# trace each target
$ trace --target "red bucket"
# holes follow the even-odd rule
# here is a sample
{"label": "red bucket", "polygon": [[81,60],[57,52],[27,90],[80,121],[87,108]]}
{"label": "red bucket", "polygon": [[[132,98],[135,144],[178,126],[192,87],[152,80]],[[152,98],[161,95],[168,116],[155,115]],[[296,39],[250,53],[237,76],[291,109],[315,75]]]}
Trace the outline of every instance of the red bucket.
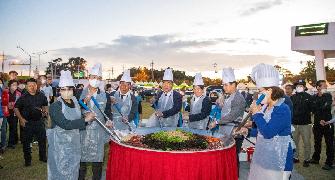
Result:
{"label": "red bucket", "polygon": [[247,161],[250,162],[251,162],[252,158],[255,148],[256,147],[248,147],[247,150]]}

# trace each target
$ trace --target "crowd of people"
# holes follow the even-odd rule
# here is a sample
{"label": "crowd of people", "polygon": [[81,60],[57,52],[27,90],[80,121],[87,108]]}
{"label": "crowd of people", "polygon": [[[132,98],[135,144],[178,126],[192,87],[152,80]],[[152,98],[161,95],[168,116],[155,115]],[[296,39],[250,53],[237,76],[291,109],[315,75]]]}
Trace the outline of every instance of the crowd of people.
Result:
{"label": "crowd of people", "polygon": [[[225,134],[227,124],[238,127],[246,113],[251,113],[251,120],[247,122],[242,129],[233,133],[236,145],[237,166],[239,166],[238,157],[245,137],[252,136],[257,137],[256,147],[251,166],[249,179],[289,179],[294,163],[300,163],[299,154],[301,150],[299,144],[301,137],[304,156],[302,162],[304,167],[320,163],[321,145],[324,136],[326,147],[326,161],[322,169],[329,170],[333,169],[334,155],[334,94],[327,92],[327,85],[325,80],[318,80],[316,84],[317,94],[307,94],[306,83],[300,80],[294,84],[286,85],[283,90],[279,85],[279,73],[272,65],[260,64],[253,68],[252,77],[257,86],[257,90],[253,91],[249,90],[245,91],[238,90],[233,68],[224,68],[222,76],[223,94],[213,91],[206,95],[206,88],[200,73],[196,73],[193,85],[193,95],[189,98],[181,91],[173,90],[173,72],[171,68],[166,69],[159,89],[150,100],[154,113],[149,124],[164,127],[185,127],[197,129],[216,131]],[[88,72],[88,86],[80,84],[75,85],[70,71],[62,71],[57,88],[53,83],[53,78],[49,75],[35,76],[24,81],[17,79],[18,72],[10,71],[8,81],[1,75],[0,82],[0,102],[2,106],[0,110],[1,144],[0,153],[4,153],[7,148],[15,149],[19,141],[23,146],[23,157],[25,166],[32,166],[31,148],[33,143],[37,142],[39,149],[39,160],[46,163],[48,167],[48,179],[85,179],[87,172],[87,166],[91,165],[93,179],[101,179],[104,160],[104,145],[110,141],[109,136],[97,121],[101,121],[108,128],[113,128],[123,131],[130,131],[135,128],[148,125],[149,122],[141,122],[142,116],[142,100],[144,99],[142,91],[133,88],[129,69],[125,71],[116,88],[109,83],[102,88],[102,67],[98,62]],[[254,102],[261,94],[265,97],[259,105]],[[314,135],[314,153],[312,153],[312,135]],[[82,104],[86,105],[89,109],[83,109]]]}

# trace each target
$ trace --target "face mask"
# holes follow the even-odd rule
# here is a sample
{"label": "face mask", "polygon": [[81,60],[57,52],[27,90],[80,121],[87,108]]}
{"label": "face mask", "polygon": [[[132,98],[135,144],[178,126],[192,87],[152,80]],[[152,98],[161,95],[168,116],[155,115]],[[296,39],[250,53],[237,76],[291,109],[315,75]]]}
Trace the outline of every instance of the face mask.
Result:
{"label": "face mask", "polygon": [[95,88],[99,87],[100,83],[100,81],[96,79],[90,79],[89,82],[90,86],[94,87]]}
{"label": "face mask", "polygon": [[21,90],[25,88],[25,85],[23,84],[21,84],[18,86]]}
{"label": "face mask", "polygon": [[73,90],[68,90],[66,91],[62,91],[61,93],[61,97],[66,100],[69,99],[71,99],[73,96]]}
{"label": "face mask", "polygon": [[297,87],[296,90],[297,93],[300,93],[304,91],[304,88],[302,87]]}
{"label": "face mask", "polygon": [[321,89],[321,92],[322,94],[327,93],[327,89]]}
{"label": "face mask", "polygon": [[41,79],[41,83],[44,84],[46,83],[46,80],[43,79],[42,81]]}

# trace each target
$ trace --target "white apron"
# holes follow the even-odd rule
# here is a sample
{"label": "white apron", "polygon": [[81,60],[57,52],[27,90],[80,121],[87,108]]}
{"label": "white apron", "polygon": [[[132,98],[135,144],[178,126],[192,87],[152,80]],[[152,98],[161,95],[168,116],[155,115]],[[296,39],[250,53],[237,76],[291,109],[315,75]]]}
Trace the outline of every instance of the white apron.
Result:
{"label": "white apron", "polygon": [[[277,135],[270,139],[265,139],[259,131],[257,138],[255,149],[252,160],[249,177],[247,178],[250,180],[260,180],[264,179],[279,180],[284,180],[288,179],[290,175],[290,171],[284,171],[285,167],[289,144],[291,143],[291,136],[281,136]],[[273,106],[270,110],[264,113],[264,119],[268,122],[270,121],[272,112],[273,112]],[[277,104],[284,103],[281,99]]]}
{"label": "white apron", "polygon": [[[48,180],[65,180],[63,179],[72,180],[77,180],[79,173],[79,167],[81,156],[81,151],[80,136],[79,129],[67,130],[61,128],[57,126],[52,129],[47,129],[48,149],[48,159],[47,163],[48,175]],[[67,120],[76,120],[81,118],[81,113],[79,105],[76,98],[72,98],[76,108],[71,108],[65,105],[65,104],[61,98],[58,98],[58,101],[62,102],[62,112]]]}
{"label": "white apron", "polygon": [[[231,111],[232,107],[231,106],[232,101],[234,98],[236,93],[234,93],[229,96],[229,97],[224,99],[224,104],[221,111],[221,120],[222,118],[224,122],[224,117],[228,115]],[[228,122],[226,123],[230,123],[226,125],[220,126],[219,127],[219,133],[224,135],[227,136],[231,135],[231,131],[235,124]]]}
{"label": "white apron", "polygon": [[[158,109],[161,113],[162,112],[172,109],[174,104],[173,100],[173,96],[174,92],[172,91],[170,95],[169,94],[168,99],[164,100],[165,94],[163,93],[159,99],[158,102]],[[177,127],[178,122],[179,118],[179,113],[177,113],[174,115],[166,118],[162,118],[161,116],[160,120],[163,127]]]}
{"label": "white apron", "polygon": [[[81,130],[80,132],[81,138],[81,152],[82,156],[81,158],[81,162],[103,162],[104,154],[104,144],[106,143],[109,136],[101,126],[95,121],[93,121],[87,125],[85,130]],[[105,93],[100,91],[100,94],[96,94],[95,100],[99,103],[99,105],[102,111],[104,111],[106,106],[107,99]],[[86,105],[90,107],[91,107],[96,114],[98,119],[103,123],[105,123],[105,119],[103,115],[99,110],[94,104],[92,100]],[[84,99],[86,97],[88,93],[88,89],[86,87],[82,93],[81,98],[79,99]]]}
{"label": "white apron", "polygon": [[[115,129],[120,130],[129,130],[129,126],[123,122],[122,121],[122,115],[128,117],[130,113],[132,105],[131,93],[126,94],[123,100],[122,99],[119,91],[116,91],[114,95],[114,97],[116,100],[117,104],[112,106],[113,112],[113,120]],[[132,130],[133,129],[136,127],[133,120],[128,124],[131,126]],[[119,112],[120,110],[121,114]]]}
{"label": "white apron", "polygon": [[[191,105],[190,114],[197,114],[201,113],[202,105],[202,103],[204,99],[206,96],[202,95],[199,100],[195,102],[195,98],[193,97],[191,101]],[[199,121],[189,122],[189,128],[198,129],[206,130],[207,125],[209,118],[209,116],[208,116],[204,119]]]}

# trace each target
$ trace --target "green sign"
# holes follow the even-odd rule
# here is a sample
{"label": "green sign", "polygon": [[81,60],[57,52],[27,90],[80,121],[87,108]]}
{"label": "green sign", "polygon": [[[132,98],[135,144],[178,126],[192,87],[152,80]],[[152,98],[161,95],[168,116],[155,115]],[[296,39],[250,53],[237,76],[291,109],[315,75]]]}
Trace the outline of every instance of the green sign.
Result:
{"label": "green sign", "polygon": [[307,36],[320,35],[324,35],[328,33],[328,29],[329,23],[321,23],[317,24],[312,24],[308,25],[296,26],[295,35],[296,36]]}
{"label": "green sign", "polygon": [[76,78],[80,77],[78,78],[83,78],[84,76],[84,72],[82,71],[78,72],[76,72],[74,73],[74,77]]}

